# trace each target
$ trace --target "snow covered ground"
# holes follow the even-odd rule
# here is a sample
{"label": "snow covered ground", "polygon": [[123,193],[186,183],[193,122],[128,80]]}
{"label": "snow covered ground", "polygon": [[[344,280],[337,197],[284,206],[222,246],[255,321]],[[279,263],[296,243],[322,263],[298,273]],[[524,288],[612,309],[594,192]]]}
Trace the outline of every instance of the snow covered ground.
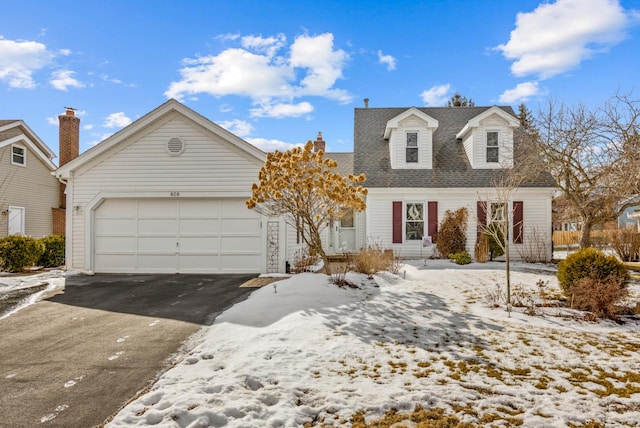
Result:
{"label": "snow covered ground", "polygon": [[[562,427],[595,421],[611,426],[637,426],[640,416],[640,324],[634,320],[622,325],[607,321],[595,323],[578,320],[580,313],[551,306],[530,315],[525,314],[525,308],[514,308],[510,318],[503,308],[490,308],[496,284],[504,284],[504,264],[493,263],[456,266],[447,261],[413,262],[402,266],[398,275],[384,273],[370,280],[361,275],[349,274],[349,279],[360,286],[356,289],[338,288],[324,274],[300,274],[255,291],[248,299],[220,315],[202,340],[179,364],[164,374],[151,390],[130,403],[110,422],[109,427],[150,426],[177,427],[297,427],[313,421],[320,425],[347,425],[355,412],[362,412],[370,422],[392,408],[409,413],[419,404],[426,409],[437,408],[473,424],[519,425],[530,427]],[[512,283],[520,298],[542,301],[537,282],[541,279],[548,294],[558,289],[554,266],[514,264]],[[631,286],[632,300],[640,299],[640,286]]]}
{"label": "snow covered ground", "polygon": [[53,269],[34,274],[0,274],[0,319],[7,317],[21,309],[42,299],[64,288],[65,281],[63,271],[59,269]]}

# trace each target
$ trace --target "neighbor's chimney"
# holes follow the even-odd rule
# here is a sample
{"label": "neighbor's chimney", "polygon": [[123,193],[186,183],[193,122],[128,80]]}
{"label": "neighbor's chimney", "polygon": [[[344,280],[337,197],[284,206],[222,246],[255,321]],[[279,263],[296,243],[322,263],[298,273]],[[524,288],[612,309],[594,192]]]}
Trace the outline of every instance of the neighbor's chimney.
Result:
{"label": "neighbor's chimney", "polygon": [[[74,109],[70,107],[65,107],[65,114],[58,115],[59,123],[59,167],[64,165],[74,159],[79,155],[79,131],[80,119],[75,116]],[[60,186],[60,197],[59,195],[60,208],[65,209],[66,207],[66,200],[64,192],[65,188],[65,185],[61,183]]]}
{"label": "neighbor's chimney", "polygon": [[369,98],[364,98],[364,108],[368,108],[369,106]]}
{"label": "neighbor's chimney", "polygon": [[314,152],[317,152],[321,150],[324,152],[325,150],[326,143],[323,139],[322,134],[322,132],[318,132],[318,134],[317,138],[314,142]]}

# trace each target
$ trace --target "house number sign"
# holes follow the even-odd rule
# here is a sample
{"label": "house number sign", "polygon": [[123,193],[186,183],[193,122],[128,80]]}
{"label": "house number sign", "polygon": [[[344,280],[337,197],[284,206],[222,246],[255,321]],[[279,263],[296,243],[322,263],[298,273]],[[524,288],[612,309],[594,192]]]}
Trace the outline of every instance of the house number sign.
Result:
{"label": "house number sign", "polygon": [[178,197],[180,196],[179,192],[175,191],[171,191],[173,192],[170,192],[170,196],[173,197]]}

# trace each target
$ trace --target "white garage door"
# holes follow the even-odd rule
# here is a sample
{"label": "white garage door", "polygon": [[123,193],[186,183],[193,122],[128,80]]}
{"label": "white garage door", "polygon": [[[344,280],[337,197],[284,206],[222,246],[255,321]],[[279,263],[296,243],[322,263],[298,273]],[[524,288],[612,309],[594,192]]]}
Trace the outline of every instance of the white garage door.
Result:
{"label": "white garage door", "polygon": [[99,272],[183,273],[242,272],[262,272],[265,247],[263,243],[260,217],[256,212],[247,209],[242,199],[202,199],[169,198],[165,199],[106,199],[94,212],[94,271]]}

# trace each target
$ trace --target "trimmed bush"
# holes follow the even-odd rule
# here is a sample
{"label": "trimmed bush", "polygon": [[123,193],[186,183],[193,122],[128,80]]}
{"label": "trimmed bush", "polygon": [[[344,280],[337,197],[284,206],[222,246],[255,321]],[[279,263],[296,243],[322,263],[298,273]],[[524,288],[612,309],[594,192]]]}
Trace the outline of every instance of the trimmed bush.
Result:
{"label": "trimmed bush", "polygon": [[468,211],[463,207],[453,212],[449,210],[445,211],[444,217],[438,229],[436,244],[438,252],[445,258],[452,254],[460,253],[466,251],[466,235]]}
{"label": "trimmed bush", "polygon": [[450,259],[459,265],[463,265],[470,264],[472,260],[470,254],[465,251],[449,255],[449,259]]}
{"label": "trimmed bush", "polygon": [[44,251],[45,245],[39,240],[26,236],[16,235],[13,235],[0,239],[0,266],[4,271],[11,272],[21,272],[35,265]]}
{"label": "trimmed bush", "polygon": [[37,263],[40,266],[48,268],[62,266],[65,262],[65,236],[53,235],[45,237],[40,240],[45,246],[43,254],[40,257]]}
{"label": "trimmed bush", "polygon": [[630,279],[628,271],[624,265],[614,256],[608,256],[596,249],[592,248],[585,248],[569,256],[558,264],[558,270],[557,275],[559,284],[565,295],[569,297],[574,294],[574,287],[577,282],[582,279],[587,278],[604,281],[618,282],[621,287],[625,287]]}

